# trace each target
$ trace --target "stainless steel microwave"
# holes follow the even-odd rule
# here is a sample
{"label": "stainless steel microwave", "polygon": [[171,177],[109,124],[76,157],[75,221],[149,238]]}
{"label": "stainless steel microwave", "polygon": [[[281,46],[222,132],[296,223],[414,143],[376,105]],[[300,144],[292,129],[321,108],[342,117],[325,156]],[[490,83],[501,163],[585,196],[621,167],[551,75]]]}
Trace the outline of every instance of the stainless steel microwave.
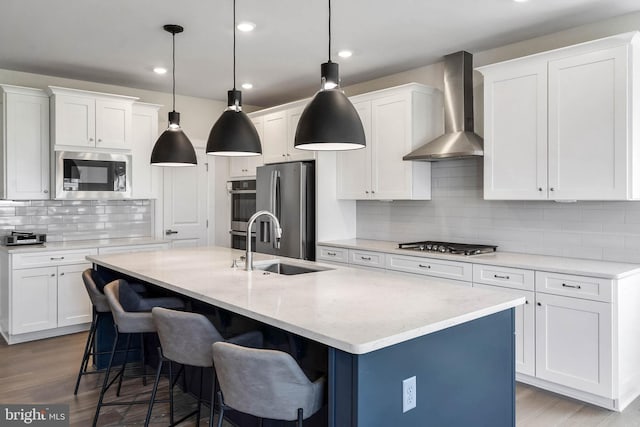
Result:
{"label": "stainless steel microwave", "polygon": [[126,199],[131,198],[131,156],[127,154],[88,152],[55,151],[55,199],[81,199],[86,200],[109,199]]}

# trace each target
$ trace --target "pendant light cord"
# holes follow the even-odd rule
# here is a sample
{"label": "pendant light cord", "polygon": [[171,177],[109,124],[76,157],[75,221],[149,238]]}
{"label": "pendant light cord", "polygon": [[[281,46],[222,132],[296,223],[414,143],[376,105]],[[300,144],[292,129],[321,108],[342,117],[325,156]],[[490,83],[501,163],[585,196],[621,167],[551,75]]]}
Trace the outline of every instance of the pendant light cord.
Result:
{"label": "pendant light cord", "polygon": [[233,89],[235,92],[236,88],[236,0],[233,0],[233,55]]}
{"label": "pendant light cord", "polygon": [[329,13],[328,26],[329,44],[328,42],[328,62],[331,62],[331,0],[328,0],[328,9]]}
{"label": "pendant light cord", "polygon": [[172,59],[173,63],[172,70],[172,74],[173,86],[172,90],[173,100],[173,110],[175,113],[175,32],[173,32],[172,35],[173,40]]}

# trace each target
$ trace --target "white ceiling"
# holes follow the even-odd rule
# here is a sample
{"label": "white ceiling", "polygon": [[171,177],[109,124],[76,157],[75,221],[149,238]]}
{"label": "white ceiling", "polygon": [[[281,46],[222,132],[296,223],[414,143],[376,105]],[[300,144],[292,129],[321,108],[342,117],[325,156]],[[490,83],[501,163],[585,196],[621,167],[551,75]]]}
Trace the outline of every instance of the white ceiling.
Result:
{"label": "white ceiling", "polygon": [[[232,0],[2,0],[0,32],[0,68],[44,74],[166,92],[171,91],[171,75],[158,76],[151,71],[156,66],[171,67],[171,35],[163,31],[163,24],[178,24],[185,27],[185,32],[176,36],[176,91],[181,94],[223,100],[232,85]],[[439,61],[443,55],[460,50],[476,52],[583,24],[639,10],[639,0],[530,0],[523,4],[508,0],[333,0],[333,59],[339,63],[344,86]],[[258,24],[255,32],[237,34],[238,84],[251,80],[255,89],[243,91],[244,103],[267,106],[309,96],[319,87],[319,67],[327,58],[327,0],[237,0],[237,21],[248,20]],[[343,48],[354,50],[353,58],[341,59],[334,53]]]}

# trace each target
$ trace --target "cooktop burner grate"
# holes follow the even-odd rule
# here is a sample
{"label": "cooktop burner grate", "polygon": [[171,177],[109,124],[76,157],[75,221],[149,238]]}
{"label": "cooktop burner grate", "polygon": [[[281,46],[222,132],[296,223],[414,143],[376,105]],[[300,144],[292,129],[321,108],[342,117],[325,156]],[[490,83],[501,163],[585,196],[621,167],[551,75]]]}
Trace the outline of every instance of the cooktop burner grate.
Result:
{"label": "cooktop burner grate", "polygon": [[431,241],[419,241],[421,242],[399,243],[399,249],[411,250],[425,252],[432,252],[456,254],[468,255],[472,255],[495,252],[498,246],[491,245],[469,244],[447,242]]}

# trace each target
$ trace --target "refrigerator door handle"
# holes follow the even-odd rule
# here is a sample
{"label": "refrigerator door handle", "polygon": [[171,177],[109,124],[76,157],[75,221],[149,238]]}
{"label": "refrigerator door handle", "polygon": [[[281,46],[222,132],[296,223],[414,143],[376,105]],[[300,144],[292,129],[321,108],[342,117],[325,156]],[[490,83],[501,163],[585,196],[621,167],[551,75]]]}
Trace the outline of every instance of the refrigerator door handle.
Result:
{"label": "refrigerator door handle", "polygon": [[[274,214],[280,222],[282,219],[281,215],[282,199],[281,189],[280,182],[280,171],[274,171],[275,177],[274,206],[275,204]],[[273,246],[276,250],[280,248],[280,238],[274,237],[273,242]],[[273,228],[275,225],[271,220],[272,235],[274,236],[278,236],[278,234],[274,232]]]}

